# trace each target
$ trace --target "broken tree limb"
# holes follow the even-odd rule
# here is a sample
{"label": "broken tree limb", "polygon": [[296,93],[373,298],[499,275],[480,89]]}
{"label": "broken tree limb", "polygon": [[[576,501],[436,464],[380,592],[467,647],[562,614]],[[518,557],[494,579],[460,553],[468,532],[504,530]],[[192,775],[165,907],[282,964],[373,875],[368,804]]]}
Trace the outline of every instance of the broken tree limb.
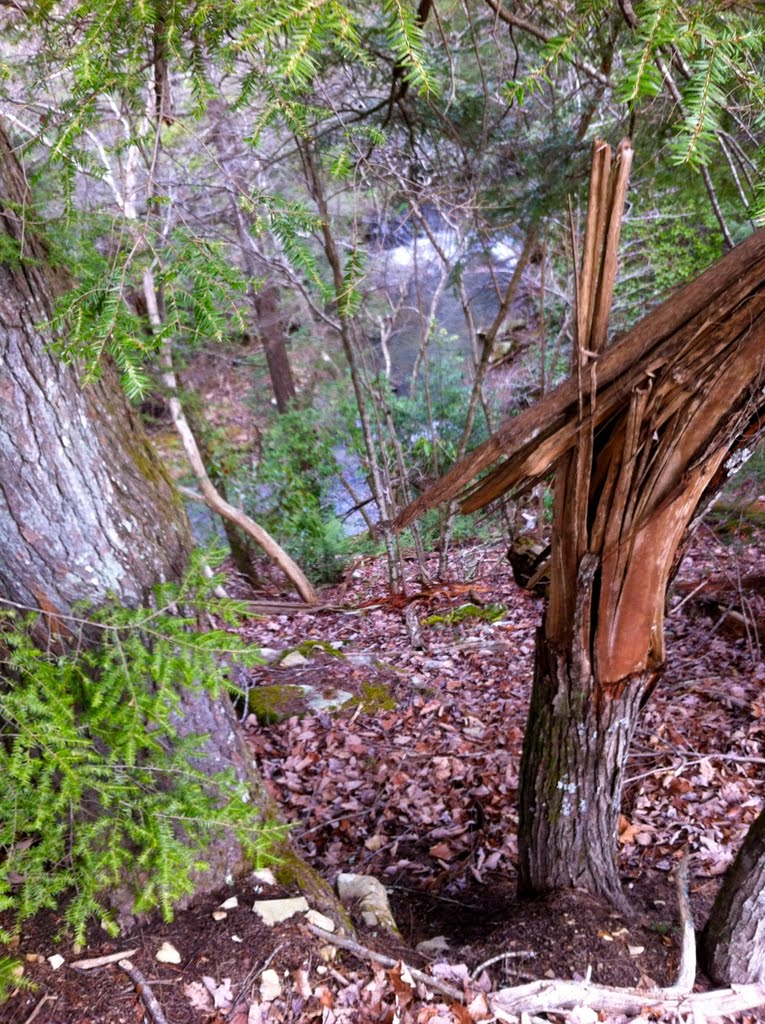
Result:
{"label": "broken tree limb", "polygon": [[[696,378],[691,356],[695,353],[706,373],[726,349],[730,351],[744,334],[764,327],[754,322],[765,306],[765,229],[760,229],[652,312],[602,354],[598,361],[598,401],[594,416],[596,428],[622,406],[636,387],[643,387],[660,373],[679,375],[677,387]],[[574,444],[580,428],[576,418],[580,394],[579,384],[575,375],[521,414],[505,423],[495,434],[453,466],[449,472],[402,512],[395,525],[403,528],[428,509],[455,498],[461,498],[463,511],[475,511],[511,487],[526,489],[549,474],[551,465]],[[477,477],[494,464],[498,464],[490,474],[471,488]],[[586,379],[581,383],[585,395],[589,394],[590,384]]]}

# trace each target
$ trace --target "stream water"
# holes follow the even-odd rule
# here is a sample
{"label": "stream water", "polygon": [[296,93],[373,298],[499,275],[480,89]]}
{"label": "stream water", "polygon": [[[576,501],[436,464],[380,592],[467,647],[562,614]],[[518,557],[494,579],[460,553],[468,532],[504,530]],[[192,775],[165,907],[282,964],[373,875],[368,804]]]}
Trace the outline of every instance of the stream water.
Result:
{"label": "stream water", "polygon": [[[433,356],[438,360],[464,359],[469,364],[471,343],[458,290],[460,277],[478,330],[491,324],[499,307],[500,297],[515,269],[520,250],[518,240],[509,235],[498,236],[487,246],[450,226],[434,212],[427,212],[428,231],[415,232],[411,219],[377,224],[371,228],[367,266],[365,308],[373,314],[368,317],[368,340],[378,370],[388,370],[393,387],[408,392],[414,366],[436,293],[441,290],[434,312],[435,325],[440,334]],[[341,446],[334,453],[343,476],[356,495],[356,501],[338,478],[328,487],[327,500],[349,535],[365,531],[367,525],[359,511],[351,511],[357,501],[371,498],[366,476],[356,455]],[[225,538],[218,519],[205,506],[189,501],[187,509],[195,538],[202,543]],[[372,522],[376,519],[376,509],[371,502],[364,506]],[[385,347],[380,339],[387,334]]]}
{"label": "stream water", "polygon": [[[516,268],[521,245],[510,235],[498,236],[487,246],[451,227],[436,215],[428,215],[428,230],[415,233],[411,221],[405,219],[397,225],[383,225],[373,229],[368,262],[370,295],[375,305],[382,308],[381,315],[388,333],[387,345],[390,364],[390,376],[394,385],[408,388],[411,374],[427,323],[434,295],[442,288],[435,310],[435,322],[447,338],[446,351],[470,356],[470,340],[458,288],[460,276],[477,330],[489,325],[497,314],[501,295]],[[378,355],[382,366],[385,357],[381,351]],[[375,341],[380,349],[379,331]]]}

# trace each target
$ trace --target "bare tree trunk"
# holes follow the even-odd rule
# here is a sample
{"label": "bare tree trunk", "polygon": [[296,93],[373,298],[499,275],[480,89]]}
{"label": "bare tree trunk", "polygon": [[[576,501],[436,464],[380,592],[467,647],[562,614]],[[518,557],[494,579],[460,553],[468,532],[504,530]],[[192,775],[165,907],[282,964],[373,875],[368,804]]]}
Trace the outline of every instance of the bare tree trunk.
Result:
{"label": "bare tree trunk", "polygon": [[721,984],[765,983],[765,810],[751,827],[735,860],[728,872],[719,891],[701,938],[700,951],[703,966],[712,980]]}
{"label": "bare tree trunk", "polygon": [[258,318],[258,326],[266,357],[272,387],[279,412],[284,414],[296,398],[296,388],[286,348],[284,323],[278,308],[278,298],[275,286],[271,283],[265,283],[261,289],[252,295]]}

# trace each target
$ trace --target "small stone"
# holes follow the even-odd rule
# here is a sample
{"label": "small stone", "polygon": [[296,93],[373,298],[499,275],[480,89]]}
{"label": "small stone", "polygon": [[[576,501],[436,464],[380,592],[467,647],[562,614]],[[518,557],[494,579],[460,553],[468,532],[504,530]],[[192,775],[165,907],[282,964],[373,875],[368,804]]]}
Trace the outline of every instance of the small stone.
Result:
{"label": "small stone", "polygon": [[350,666],[361,668],[366,667],[370,667],[374,665],[374,660],[373,656],[369,654],[357,653],[352,653],[345,654],[345,659]]}
{"label": "small stone", "polygon": [[286,669],[300,667],[307,665],[309,661],[298,651],[291,651],[283,657],[279,663],[279,666]]}
{"label": "small stone", "polygon": [[330,918],[313,909],[311,909],[306,912],[306,919],[312,924],[326,931],[334,932],[335,928],[335,922]]}
{"label": "small stone", "polygon": [[260,647],[258,651],[259,656],[268,664],[278,660],[281,654],[281,651],[277,649],[268,647]]}
{"label": "small stone", "polygon": [[645,951],[645,947],[641,946],[628,946],[628,950],[630,955],[634,957],[641,955]]}
{"label": "small stone", "polygon": [[229,910],[237,908],[239,906],[238,902],[238,898],[236,896],[232,896],[220,904],[220,910]]}
{"label": "small stone", "polygon": [[212,912],[212,917],[216,922],[221,921],[226,919],[228,915],[226,911],[219,909],[217,909]]}
{"label": "small stone", "polygon": [[155,955],[156,960],[162,963],[173,964],[181,964],[181,956],[177,949],[169,942],[163,942],[159,949]]}
{"label": "small stone", "polygon": [[261,999],[265,1002],[272,1002],[280,996],[282,991],[282,987],[277,972],[272,969],[267,969],[262,973],[261,978],[260,991]]}
{"label": "small stone", "polygon": [[378,834],[374,834],[367,839],[364,844],[365,848],[371,852],[375,852],[382,848],[387,842],[385,836]]}
{"label": "small stone", "polygon": [[232,934],[231,936],[231,940],[236,943],[243,943],[243,939],[237,935]]}
{"label": "small stone", "polygon": [[54,971],[60,969],[65,963],[64,957],[58,954],[54,954],[47,958],[49,964]]}
{"label": "small stone", "polygon": [[450,949],[449,943],[445,936],[439,935],[427,940],[417,943],[416,950],[426,955],[434,955]]}
{"label": "small stone", "polygon": [[304,897],[256,901],[253,906],[253,911],[259,915],[266,925],[271,926],[288,919],[299,913],[309,911],[309,905]]}
{"label": "small stone", "polygon": [[267,868],[262,868],[254,871],[253,873],[253,877],[264,884],[273,885],[277,884],[276,879],[271,869]]}

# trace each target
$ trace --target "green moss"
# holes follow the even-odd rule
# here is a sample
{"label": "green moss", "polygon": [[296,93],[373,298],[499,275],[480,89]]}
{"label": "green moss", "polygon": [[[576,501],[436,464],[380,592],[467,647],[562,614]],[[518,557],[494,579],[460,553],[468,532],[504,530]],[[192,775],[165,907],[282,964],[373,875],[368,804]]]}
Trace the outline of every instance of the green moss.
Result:
{"label": "green moss", "polygon": [[466,604],[450,611],[444,615],[434,615],[427,617],[424,621],[424,625],[457,625],[468,619],[475,619],[492,622],[496,621],[504,616],[507,610],[505,606],[500,604],[482,607],[472,604]]}
{"label": "green moss", "polygon": [[340,658],[344,658],[343,652],[328,642],[319,640],[308,639],[300,643],[297,647],[292,649],[298,652],[305,657],[310,657],[317,649],[329,655]]}
{"label": "green moss", "polygon": [[383,684],[379,683],[375,684],[365,681],[361,686],[361,693],[347,701],[343,707],[348,708],[360,707],[368,713],[387,710],[395,710],[397,706],[395,699],[388,688]]}
{"label": "green moss", "polygon": [[305,714],[305,696],[310,688],[306,686],[287,684],[272,684],[253,688],[246,694],[246,706],[249,713],[254,714],[261,725],[270,725],[280,721],[296,713]]}

